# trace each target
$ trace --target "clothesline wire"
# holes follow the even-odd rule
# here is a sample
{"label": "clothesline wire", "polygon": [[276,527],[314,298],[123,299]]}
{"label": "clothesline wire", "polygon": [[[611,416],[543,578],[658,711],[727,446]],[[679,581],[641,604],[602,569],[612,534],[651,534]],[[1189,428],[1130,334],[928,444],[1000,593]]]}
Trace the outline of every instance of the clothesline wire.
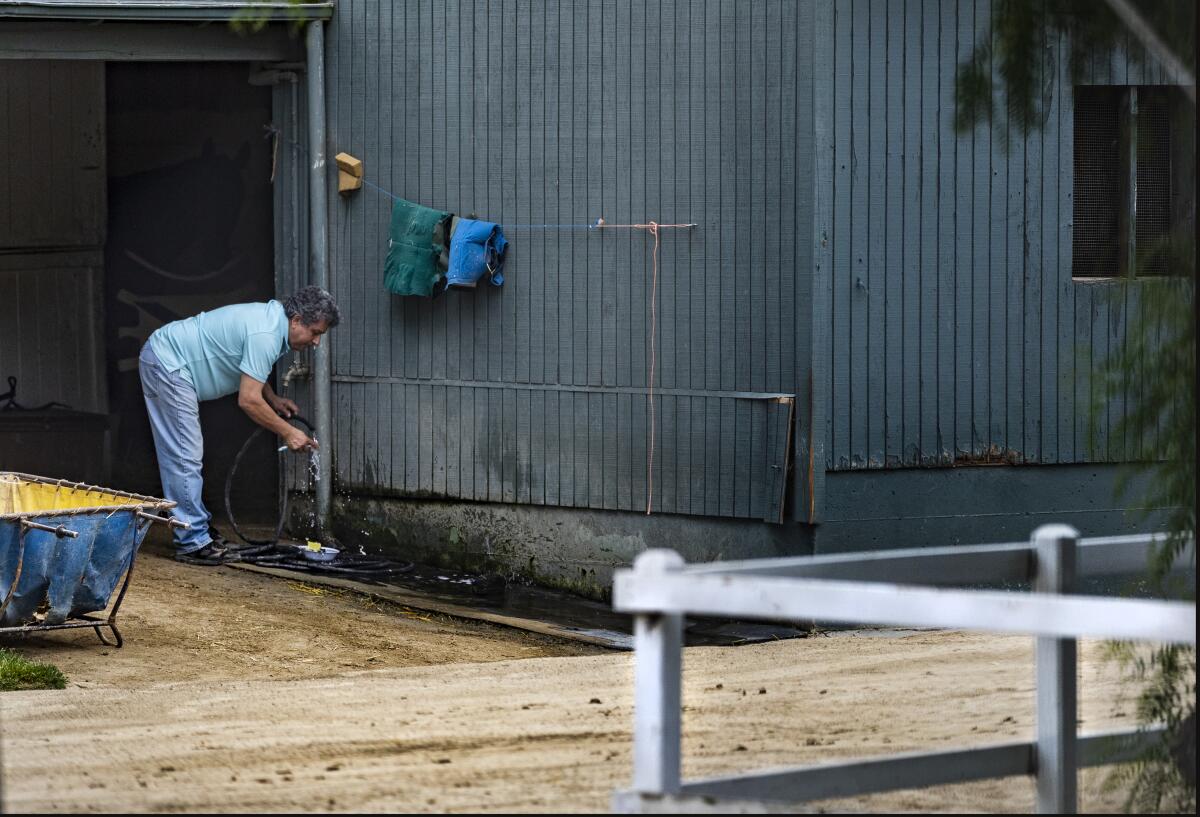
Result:
{"label": "clothesline wire", "polygon": [[394,200],[402,200],[401,198],[382,187],[377,185],[365,178],[362,178],[362,182],[368,186],[378,191]]}
{"label": "clothesline wire", "polygon": [[[592,222],[557,224],[553,223],[505,224],[500,225],[506,230],[556,230],[634,229],[651,230],[651,223],[637,224],[608,224],[601,217]],[[273,125],[264,125],[265,138],[273,138],[277,142],[282,141],[307,156],[308,152],[304,145],[283,135],[282,131]],[[404,198],[362,176],[362,183],[393,200],[405,200]],[[657,224],[656,228],[691,228],[700,226],[696,223],[681,223],[677,224]],[[274,180],[275,172],[274,149],[273,152],[271,180]]]}
{"label": "clothesline wire", "polygon": [[[649,336],[650,352],[648,387],[649,438],[647,470],[647,494],[646,515],[652,514],[654,471],[655,419],[654,389],[656,374],[657,353],[656,346],[658,257],[660,243],[659,230],[669,228],[695,228],[697,223],[662,224],[652,221],[644,223],[610,224],[605,222],[603,218],[597,218],[595,222],[584,224],[503,224],[505,230],[579,230],[624,229],[647,230],[654,240],[652,255],[652,271]],[[266,137],[274,140],[271,181],[275,176],[275,152],[281,139],[307,156],[307,149],[296,141],[283,136],[282,132],[273,125],[265,125]],[[405,199],[363,177],[364,184],[394,200],[400,201]]]}

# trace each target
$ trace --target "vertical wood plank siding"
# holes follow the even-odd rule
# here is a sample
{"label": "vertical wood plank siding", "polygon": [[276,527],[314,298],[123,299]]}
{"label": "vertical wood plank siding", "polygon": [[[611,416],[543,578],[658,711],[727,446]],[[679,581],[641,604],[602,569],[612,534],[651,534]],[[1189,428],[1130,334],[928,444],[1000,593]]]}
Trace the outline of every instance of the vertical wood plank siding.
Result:
{"label": "vertical wood plank siding", "polygon": [[[963,464],[977,462],[1062,463],[1121,459],[1125,443],[1107,434],[1122,410],[1122,400],[1111,401],[1100,417],[1094,447],[1088,435],[1089,402],[1097,397],[1096,367],[1121,341],[1138,288],[1113,281],[1078,282],[1071,279],[1073,132],[1072,90],[1064,50],[1056,45],[1043,51],[1051,73],[1045,126],[1024,136],[1001,121],[960,136],[953,131],[955,72],[990,25],[991,7],[987,0],[858,0],[833,4],[831,13],[817,15],[814,35],[814,106],[829,116],[815,149],[816,202],[814,236],[828,236],[829,301],[813,320],[827,325],[826,466],[832,470]],[[1162,71],[1119,55],[1093,66],[1085,82],[1101,84],[1163,83]]]}
{"label": "vertical wood plank siding", "polygon": [[[1098,365],[1120,342],[1135,305],[1136,285],[1071,280],[1073,133],[1072,83],[1060,43],[1043,52],[1051,73],[1044,126],[1024,136],[1001,120],[958,136],[953,130],[955,72],[991,23],[988,0],[852,0],[827,5],[776,0],[607,0],[554,3],[531,0],[346,0],[329,28],[329,152],[346,151],[364,159],[368,180],[415,202],[503,223],[512,243],[505,287],[451,292],[435,300],[389,297],[381,287],[391,200],[373,188],[330,202],[331,278],[346,318],[333,341],[338,480],[347,490],[637,511],[646,508],[652,422],[656,511],[754,518],[774,517],[789,485],[779,472],[791,443],[798,453],[790,500],[795,519],[819,518],[823,471],[1000,462],[1048,464],[1121,459],[1125,442],[1109,436],[1123,402],[1111,401],[1088,433]],[[530,228],[522,225],[585,225],[602,216],[609,222],[698,222],[697,230],[662,233],[655,306],[656,394],[652,421],[648,400],[653,239],[644,232]],[[1092,65],[1085,83],[1163,83],[1162,72],[1119,55]],[[797,395],[785,422],[772,394]]]}
{"label": "vertical wood plank siding", "polygon": [[0,62],[0,230],[0,287],[7,295],[0,301],[0,391],[8,391],[7,376],[18,378],[18,402],[28,406],[57,400],[81,411],[108,412],[102,344],[95,342],[103,333],[103,247],[106,222],[104,100],[104,63],[91,61],[7,60]]}
{"label": "vertical wood plank siding", "polygon": [[104,110],[104,64],[90,61],[26,60],[5,60],[0,67],[0,159],[0,250],[56,248],[102,247],[106,222]]}
{"label": "vertical wood plank siding", "polygon": [[108,409],[102,344],[95,341],[103,335],[102,253],[96,251],[25,254],[0,254],[0,289],[6,294],[0,301],[0,390],[8,391],[7,377],[17,377],[17,402],[28,407],[51,401],[65,403],[75,410],[105,413]]}
{"label": "vertical wood plank siding", "polygon": [[[648,498],[650,330],[654,324],[653,509],[663,512],[779,519],[782,509],[793,404],[769,396],[796,394],[799,373],[797,326],[808,322],[797,279],[808,269],[807,226],[797,231],[797,213],[812,184],[799,172],[800,131],[811,130],[811,108],[800,104],[797,43],[810,20],[809,6],[788,0],[595,0],[572,2],[521,0],[344,0],[329,28],[329,154],[344,150],[364,160],[366,179],[411,201],[504,224],[511,246],[503,287],[448,292],[435,300],[389,296],[382,282],[391,200],[373,188],[330,202],[331,279],[345,319],[333,338],[338,484],[362,492],[644,511]],[[643,231],[527,228],[525,224],[588,224],[602,216],[608,223],[698,223],[694,230],[662,230],[652,317],[653,238]]]}
{"label": "vertical wood plank siding", "polygon": [[[272,188],[274,213],[279,214],[274,220],[275,276],[276,292],[282,296],[292,293],[310,280],[308,196],[309,178],[307,155],[304,148],[307,130],[307,103],[303,74],[299,74],[296,84],[286,83],[275,85],[272,92],[272,106],[275,126],[281,130],[276,157],[276,182]],[[312,352],[304,351],[285,358],[277,369],[276,386],[282,394],[295,400],[300,405],[300,414],[315,423],[315,408],[311,391],[305,384],[311,384],[311,378],[297,380],[285,387],[282,382],[285,365],[296,359],[312,369]],[[281,487],[309,488],[312,476],[304,459],[290,456],[282,458]]]}

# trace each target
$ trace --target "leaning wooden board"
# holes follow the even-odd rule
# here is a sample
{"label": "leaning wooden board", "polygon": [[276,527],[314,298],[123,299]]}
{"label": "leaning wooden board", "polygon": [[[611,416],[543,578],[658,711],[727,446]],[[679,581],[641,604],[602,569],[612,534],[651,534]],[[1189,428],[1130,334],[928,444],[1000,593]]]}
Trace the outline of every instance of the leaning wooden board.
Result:
{"label": "leaning wooden board", "polygon": [[584,629],[565,626],[537,619],[486,611],[434,598],[419,592],[391,586],[375,585],[344,578],[245,564],[231,564],[230,567],[301,581],[312,585],[343,588],[418,609],[511,627],[550,636],[558,637],[618,650],[632,650],[633,642],[631,635],[606,629]]}

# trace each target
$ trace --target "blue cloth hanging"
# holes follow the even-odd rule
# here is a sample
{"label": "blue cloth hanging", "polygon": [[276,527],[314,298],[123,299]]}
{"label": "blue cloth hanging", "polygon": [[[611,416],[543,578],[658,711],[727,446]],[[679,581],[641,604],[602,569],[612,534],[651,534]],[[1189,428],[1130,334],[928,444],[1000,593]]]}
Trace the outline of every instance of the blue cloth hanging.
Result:
{"label": "blue cloth hanging", "polygon": [[475,287],[481,278],[486,277],[493,286],[503,285],[504,278],[502,272],[508,242],[498,224],[470,219],[460,219],[454,229],[450,244],[449,265],[446,277],[448,286]]}

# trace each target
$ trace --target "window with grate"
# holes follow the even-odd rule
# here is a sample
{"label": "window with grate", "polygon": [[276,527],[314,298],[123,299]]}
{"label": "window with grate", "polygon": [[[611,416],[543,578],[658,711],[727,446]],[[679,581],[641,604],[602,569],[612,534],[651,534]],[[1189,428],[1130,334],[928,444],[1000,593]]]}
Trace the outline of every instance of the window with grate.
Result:
{"label": "window with grate", "polygon": [[1121,99],[1120,89],[1101,86],[1082,86],[1075,89],[1073,216],[1073,255],[1072,272],[1075,277],[1111,276],[1116,274],[1118,249],[1116,238],[1118,225],[1118,155],[1119,115]]}
{"label": "window with grate", "polygon": [[1167,270],[1166,238],[1169,234],[1171,225],[1170,203],[1171,199],[1170,121],[1166,88],[1143,88],[1138,91],[1137,127],[1136,186],[1137,190],[1135,244],[1138,274],[1165,274]]}
{"label": "window with grate", "polygon": [[1072,275],[1080,278],[1167,274],[1171,267],[1170,238],[1176,227],[1189,224],[1194,213],[1194,114],[1177,88],[1166,86],[1079,86],[1075,87]]}

